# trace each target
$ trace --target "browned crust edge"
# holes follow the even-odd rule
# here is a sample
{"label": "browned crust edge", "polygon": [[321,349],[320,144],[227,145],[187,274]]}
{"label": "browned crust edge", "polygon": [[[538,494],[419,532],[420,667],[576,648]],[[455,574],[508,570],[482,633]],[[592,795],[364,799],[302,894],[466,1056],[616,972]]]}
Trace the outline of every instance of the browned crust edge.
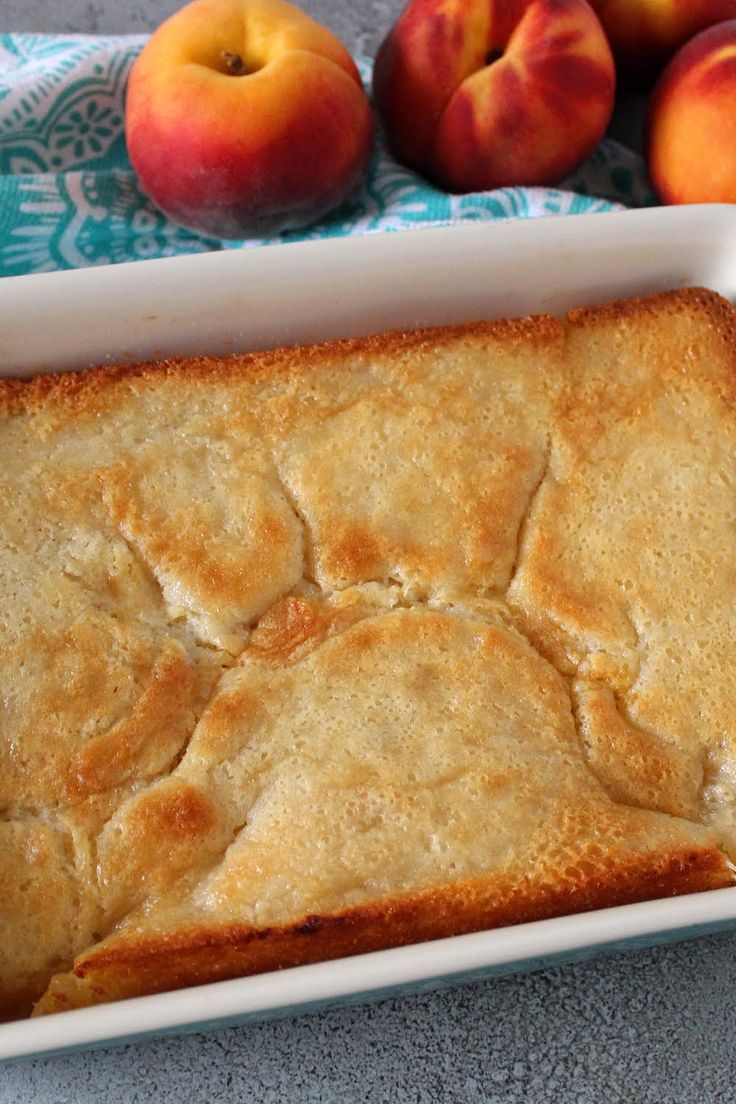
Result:
{"label": "browned crust edge", "polygon": [[49,401],[69,403],[74,400],[88,400],[111,383],[148,379],[155,376],[209,379],[225,376],[232,378],[256,378],[261,374],[294,373],[328,358],[338,362],[354,356],[382,356],[411,351],[427,344],[435,346],[449,344],[462,337],[524,345],[563,338],[560,323],[550,315],[539,315],[520,318],[472,322],[404,330],[394,330],[363,337],[338,339],[312,344],[283,346],[256,352],[231,353],[212,357],[198,356],[152,360],[128,364],[114,364],[57,373],[48,373],[25,379],[6,377],[0,379],[0,413],[17,413],[28,411]]}
{"label": "browned crust edge", "polygon": [[71,985],[53,983],[36,1007],[35,1015],[238,977],[488,929],[640,901],[726,887],[735,881],[730,865],[720,850],[706,848],[652,856],[633,855],[600,875],[572,874],[561,884],[537,884],[512,878],[482,878],[433,888],[402,898],[391,898],[329,915],[308,915],[292,925],[259,929],[239,924],[182,928],[170,934],[125,935],[77,959]]}
{"label": "browned crust edge", "polygon": [[706,313],[724,340],[736,350],[736,311],[728,300],[713,290],[703,287],[687,287],[630,298],[622,298],[596,305],[572,309],[558,319],[548,314],[391,331],[355,338],[335,339],[314,344],[281,346],[257,352],[232,353],[214,357],[198,356],[149,360],[135,363],[106,365],[58,373],[48,373],[25,379],[10,377],[0,378],[0,413],[15,413],[28,410],[47,401],[70,401],[76,398],[90,398],[109,383],[149,378],[153,376],[213,378],[223,375],[254,378],[263,373],[294,372],[327,358],[338,361],[357,355],[388,355],[413,350],[424,344],[442,345],[464,337],[507,342],[547,341],[562,338],[567,326],[586,326],[655,313],[668,306],[682,311],[695,308]]}
{"label": "browned crust edge", "polygon": [[706,314],[724,339],[736,347],[736,310],[731,302],[719,293],[704,287],[684,287],[631,298],[616,299],[596,305],[573,308],[566,313],[565,320],[569,325],[584,326],[615,322],[643,315],[653,315],[668,307],[683,312],[694,309]]}

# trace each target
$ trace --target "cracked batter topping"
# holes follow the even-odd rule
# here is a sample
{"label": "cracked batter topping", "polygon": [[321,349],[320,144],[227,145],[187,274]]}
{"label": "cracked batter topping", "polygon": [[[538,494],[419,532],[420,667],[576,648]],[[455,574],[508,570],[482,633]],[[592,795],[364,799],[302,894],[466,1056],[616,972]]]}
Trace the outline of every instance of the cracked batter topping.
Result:
{"label": "cracked batter topping", "polygon": [[711,292],[688,290],[545,317],[444,328],[218,359],[191,359],[0,382],[0,927],[0,1010],[7,1016],[41,1013],[524,920],[732,884],[736,841],[736,329],[734,309]]}

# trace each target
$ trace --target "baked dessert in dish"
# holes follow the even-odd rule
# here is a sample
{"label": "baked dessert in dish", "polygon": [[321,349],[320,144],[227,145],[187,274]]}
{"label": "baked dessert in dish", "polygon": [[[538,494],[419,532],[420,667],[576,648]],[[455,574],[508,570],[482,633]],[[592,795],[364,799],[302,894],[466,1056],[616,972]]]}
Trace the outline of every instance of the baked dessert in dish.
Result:
{"label": "baked dessert in dish", "polygon": [[732,884],[736,834],[736,329],[734,308],[710,291],[685,290],[547,317],[449,327],[216,359],[198,358],[0,382],[0,651],[0,924],[0,1002],[5,1017],[48,1012],[499,925]]}

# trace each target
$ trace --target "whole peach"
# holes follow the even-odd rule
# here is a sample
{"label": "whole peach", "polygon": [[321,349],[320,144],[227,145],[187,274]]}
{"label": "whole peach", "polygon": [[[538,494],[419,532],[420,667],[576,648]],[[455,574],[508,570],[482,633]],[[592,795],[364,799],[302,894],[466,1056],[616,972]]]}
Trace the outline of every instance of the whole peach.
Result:
{"label": "whole peach", "polygon": [[617,61],[623,69],[640,73],[652,72],[661,68],[662,64],[682,45],[699,32],[716,23],[736,17],[736,0],[590,0],[591,5],[596,11],[606,31]]}
{"label": "whole peach", "polygon": [[360,182],[371,154],[374,120],[356,68],[347,52],[331,33],[284,0],[195,0],[160,25],[133,66],[129,84],[126,111],[126,134],[130,159],[148,196],[171,218],[192,229],[223,238],[262,235],[309,224],[343,201]]}
{"label": "whole peach", "polygon": [[377,54],[373,93],[394,157],[451,191],[462,192],[508,185],[553,183],[561,179],[589,154],[601,138],[610,119],[615,89],[614,63],[602,27],[586,0],[410,0]]}
{"label": "whole peach", "polygon": [[736,19],[711,27],[694,38],[678,52],[660,79],[651,101],[647,140],[647,154],[650,173],[655,190],[663,203],[736,202]]}

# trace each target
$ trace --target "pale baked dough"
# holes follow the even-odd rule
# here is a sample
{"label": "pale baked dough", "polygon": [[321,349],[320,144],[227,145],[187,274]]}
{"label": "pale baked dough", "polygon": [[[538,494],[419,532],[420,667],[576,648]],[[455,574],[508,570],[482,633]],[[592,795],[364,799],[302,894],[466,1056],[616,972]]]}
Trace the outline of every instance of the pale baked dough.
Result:
{"label": "pale baked dough", "polygon": [[451,933],[732,883],[728,852],[735,854],[736,451],[734,311],[712,293],[688,291],[547,318],[440,329],[220,360],[192,359],[0,385],[1,736],[0,741],[0,973],[5,1014],[45,1012]]}

